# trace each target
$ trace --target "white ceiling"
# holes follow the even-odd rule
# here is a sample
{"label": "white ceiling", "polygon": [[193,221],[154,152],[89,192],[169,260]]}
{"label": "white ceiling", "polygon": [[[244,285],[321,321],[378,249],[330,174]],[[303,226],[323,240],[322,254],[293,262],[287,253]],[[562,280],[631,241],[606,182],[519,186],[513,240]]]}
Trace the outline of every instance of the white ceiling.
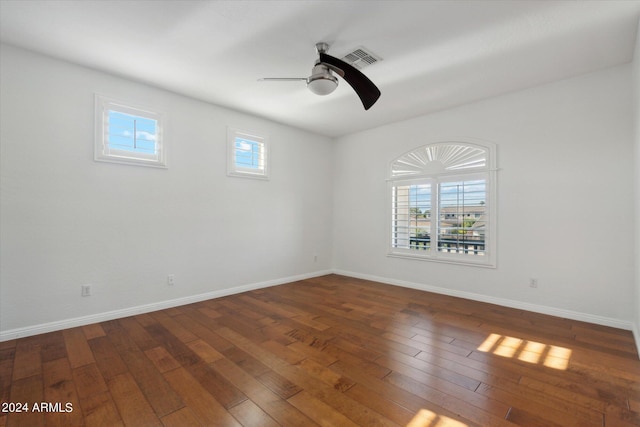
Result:
{"label": "white ceiling", "polygon": [[[116,1],[0,0],[0,41],[157,86],[209,102],[329,136],[339,136],[512,91],[631,61],[640,13],[640,1],[259,1]],[[367,112],[351,88],[343,80],[334,94],[322,97],[310,93],[303,82],[257,82],[260,77],[308,77],[317,56],[314,47],[321,40],[332,45],[328,53],[339,58],[355,47],[363,46],[384,59],[362,71],[381,89],[382,98]]]}

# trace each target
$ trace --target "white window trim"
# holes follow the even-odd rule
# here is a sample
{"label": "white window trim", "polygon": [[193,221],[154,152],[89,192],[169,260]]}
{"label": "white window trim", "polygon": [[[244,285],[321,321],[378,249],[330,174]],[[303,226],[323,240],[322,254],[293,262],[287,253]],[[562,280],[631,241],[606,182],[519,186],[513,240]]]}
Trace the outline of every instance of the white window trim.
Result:
{"label": "white window trim", "polygon": [[[488,142],[469,142],[465,137],[465,140],[440,140],[434,143],[425,144],[410,151],[395,159],[390,163],[386,206],[388,227],[392,224],[393,218],[392,206],[393,202],[393,187],[400,185],[411,185],[421,183],[432,183],[432,198],[438,198],[439,184],[445,182],[467,180],[482,178],[486,179],[486,190],[488,218],[486,234],[488,238],[485,244],[485,255],[481,257],[441,252],[433,248],[429,251],[393,247],[391,230],[385,227],[387,238],[388,257],[393,257],[489,268],[496,268],[497,228],[497,168],[496,145]],[[408,176],[393,176],[392,169],[394,162],[406,155],[427,146],[445,145],[448,144],[458,144],[485,149],[489,155],[485,167],[460,173],[460,171],[433,173],[418,173]],[[439,218],[439,211],[432,211],[431,216],[436,219],[432,224],[432,232],[437,226],[437,218]]]}
{"label": "white window trim", "polygon": [[[227,176],[265,180],[269,180],[269,167],[270,157],[268,136],[258,132],[254,132],[242,131],[236,128],[228,127],[227,130]],[[237,137],[244,138],[259,143],[261,148],[261,155],[263,167],[258,169],[238,167],[236,164],[235,149],[235,141]]]}
{"label": "white window trim", "polygon": [[[95,98],[95,133],[94,160],[104,162],[106,162],[160,168],[167,168],[167,156],[166,143],[164,140],[164,131],[165,123],[164,114],[159,112],[153,111],[146,107],[138,106],[128,102],[122,102],[96,93]],[[128,150],[121,150],[110,148],[107,140],[108,136],[108,130],[106,126],[109,111],[116,111],[154,120],[157,122],[155,147],[156,145],[156,154],[134,153]]]}

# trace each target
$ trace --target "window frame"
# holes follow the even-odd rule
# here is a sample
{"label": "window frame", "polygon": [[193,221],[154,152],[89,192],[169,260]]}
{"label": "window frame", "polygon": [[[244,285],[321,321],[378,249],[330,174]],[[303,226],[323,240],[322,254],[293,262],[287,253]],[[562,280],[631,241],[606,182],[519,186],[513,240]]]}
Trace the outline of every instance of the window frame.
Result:
{"label": "window frame", "polygon": [[[232,127],[228,127],[227,132],[227,175],[233,177],[239,177],[264,180],[269,180],[269,163],[270,159],[269,144],[269,139],[267,135],[261,132],[245,131]],[[237,161],[236,150],[236,141],[238,137],[259,145],[260,152],[258,164],[262,163],[262,167],[258,166],[257,168],[239,166]]]}
{"label": "window frame", "polygon": [[[448,140],[426,144],[412,150],[395,159],[391,163],[389,171],[387,198],[388,227],[386,230],[388,238],[387,248],[389,257],[394,257],[480,267],[496,268],[496,260],[497,232],[496,228],[497,218],[496,207],[497,203],[496,145],[488,142],[471,142],[456,140]],[[441,209],[440,187],[443,183],[478,180],[485,179],[485,203],[486,215],[484,256],[439,251],[437,243]],[[404,247],[394,247],[394,234],[397,230],[397,225],[394,225],[394,211],[395,207],[394,190],[399,186],[430,184],[430,236],[436,236],[435,241],[431,241],[429,250]],[[465,170],[458,169],[450,171],[444,170],[436,171],[430,170],[427,164],[424,169],[428,172],[418,172],[405,175],[394,175],[393,169],[395,162],[429,147],[450,145],[455,146],[465,146],[485,150],[486,156],[486,164],[481,167],[476,167]]]}
{"label": "window frame", "polygon": [[[166,142],[164,137],[165,119],[165,114],[150,108],[96,94],[95,99],[95,130],[94,161],[160,168],[167,168],[167,155]],[[156,122],[155,145],[155,152],[151,154],[110,147],[108,138],[109,134],[108,124],[110,111],[113,111],[136,117],[153,120]]]}

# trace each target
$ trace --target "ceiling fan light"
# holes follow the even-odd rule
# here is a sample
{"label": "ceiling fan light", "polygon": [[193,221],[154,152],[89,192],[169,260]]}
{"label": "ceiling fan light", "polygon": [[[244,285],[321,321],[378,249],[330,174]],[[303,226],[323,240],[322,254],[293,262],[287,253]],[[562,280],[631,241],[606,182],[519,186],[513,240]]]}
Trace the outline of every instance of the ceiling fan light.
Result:
{"label": "ceiling fan light", "polygon": [[310,79],[307,85],[310,90],[315,94],[320,95],[327,95],[333,92],[338,87],[338,82],[336,78],[332,76],[322,76],[314,79]]}

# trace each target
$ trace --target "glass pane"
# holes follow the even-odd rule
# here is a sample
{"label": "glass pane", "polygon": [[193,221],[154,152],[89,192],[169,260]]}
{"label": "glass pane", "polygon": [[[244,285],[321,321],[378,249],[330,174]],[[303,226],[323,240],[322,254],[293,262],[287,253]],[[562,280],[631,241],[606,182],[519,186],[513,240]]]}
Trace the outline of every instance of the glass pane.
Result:
{"label": "glass pane", "polygon": [[116,149],[143,153],[156,154],[157,127],[157,121],[152,119],[131,115],[116,111],[109,110],[108,115],[108,127],[109,147]]}
{"label": "glass pane", "polygon": [[438,224],[438,251],[442,252],[475,255],[485,255],[485,240],[487,220],[486,213],[486,180],[480,180],[468,181],[449,182],[440,184],[440,202]]}
{"label": "glass pane", "polygon": [[400,186],[394,187],[393,192],[392,221],[392,247],[413,249],[418,250],[429,250],[431,246],[430,232],[431,226],[431,184],[420,184],[422,185]]}
{"label": "glass pane", "polygon": [[245,139],[240,137],[236,137],[235,142],[235,159],[236,167],[255,169],[263,169],[262,144],[258,142]]}

